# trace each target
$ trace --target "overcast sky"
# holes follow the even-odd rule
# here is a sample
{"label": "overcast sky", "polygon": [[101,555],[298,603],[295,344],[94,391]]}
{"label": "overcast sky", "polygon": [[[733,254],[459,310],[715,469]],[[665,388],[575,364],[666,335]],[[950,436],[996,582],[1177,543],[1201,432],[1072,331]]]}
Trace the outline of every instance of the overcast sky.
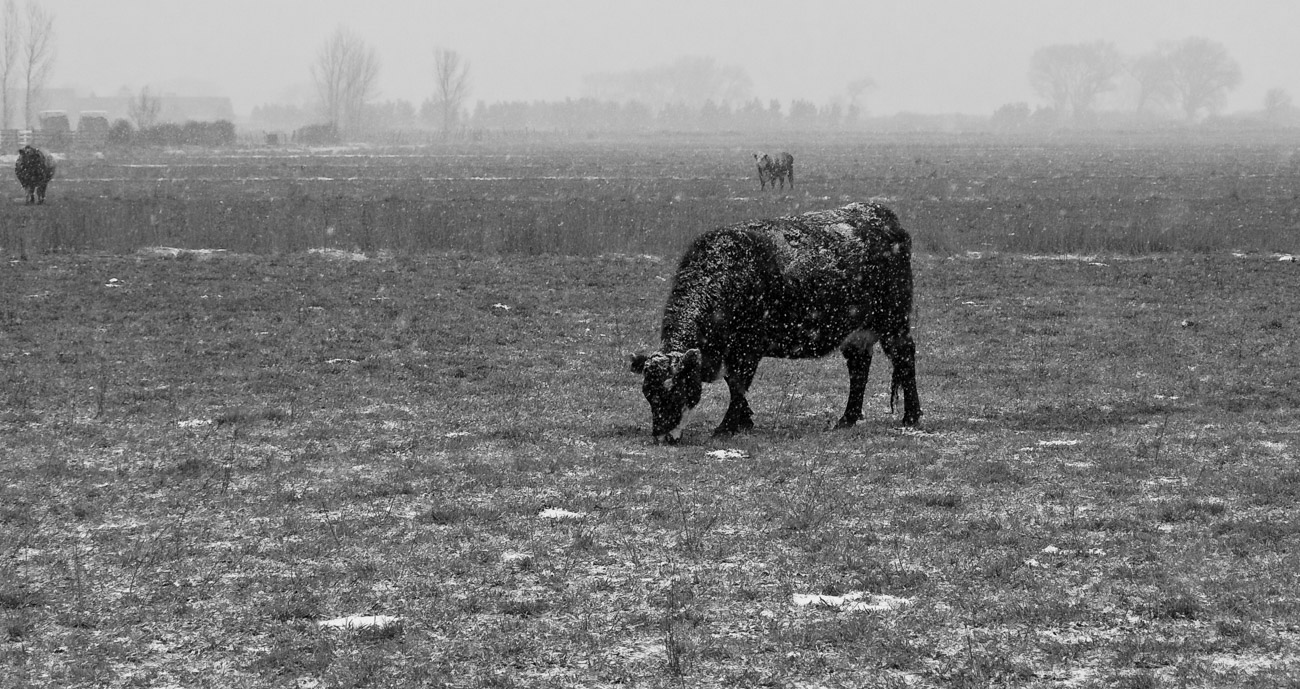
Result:
{"label": "overcast sky", "polygon": [[471,63],[471,102],[579,98],[583,74],[651,68],[684,56],[710,56],[723,65],[741,65],[753,80],[754,95],[762,99],[829,101],[857,77],[870,76],[878,84],[865,103],[876,116],[900,111],[987,114],[1009,101],[1039,104],[1025,77],[1032,51],[1048,44],[1109,40],[1125,53],[1144,53],[1162,42],[1200,35],[1223,43],[1242,68],[1244,83],[1229,97],[1229,110],[1259,109],[1268,88],[1283,87],[1300,103],[1300,0],[663,0],[633,2],[618,0],[40,0],[55,17],[58,57],[50,84],[109,96],[123,87],[230,96],[240,116],[256,105],[310,96],[310,63],[321,45],[337,26],[349,27],[377,49],[381,61],[380,100],[406,99],[418,104],[430,96],[434,46],[457,50]]}

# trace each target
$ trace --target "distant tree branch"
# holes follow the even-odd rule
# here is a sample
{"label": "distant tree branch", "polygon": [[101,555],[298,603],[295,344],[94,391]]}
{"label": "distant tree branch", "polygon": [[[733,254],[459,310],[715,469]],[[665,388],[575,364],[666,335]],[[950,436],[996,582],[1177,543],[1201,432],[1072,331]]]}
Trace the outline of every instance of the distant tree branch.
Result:
{"label": "distant tree branch", "polygon": [[24,106],[25,126],[31,128],[36,121],[35,113],[38,109],[45,85],[55,57],[54,32],[54,17],[35,2],[29,2],[27,6],[25,39],[20,54],[23,64],[24,90],[25,95]]}
{"label": "distant tree branch", "polygon": [[149,87],[147,86],[142,88],[139,94],[128,102],[128,115],[135,124],[137,130],[142,131],[154,126],[158,122],[158,118],[161,111],[161,98],[151,93]]}
{"label": "distant tree branch", "polygon": [[1223,45],[1202,37],[1195,37],[1182,40],[1166,48],[1165,52],[1171,76],[1170,83],[1188,120],[1195,119],[1201,111],[1214,112],[1224,105],[1227,92],[1239,86],[1242,80],[1242,74],[1236,61],[1231,58]]}
{"label": "distant tree branch", "polygon": [[460,114],[470,93],[469,66],[455,50],[439,49],[434,52],[435,82],[434,104],[441,116],[441,125],[444,131],[449,131],[456,126],[460,118]]}
{"label": "distant tree branch", "polygon": [[1032,56],[1029,77],[1031,85],[1038,94],[1050,102],[1059,115],[1078,118],[1093,108],[1099,95],[1114,88],[1116,78],[1124,67],[1117,50],[1112,44],[1099,41],[1092,43],[1053,45],[1038,49]]}
{"label": "distant tree branch", "polygon": [[23,21],[18,8],[17,0],[5,0],[0,20],[4,24],[0,29],[0,128],[9,129],[13,126],[14,104],[12,99],[14,79],[18,72],[20,51],[23,40]]}
{"label": "distant tree branch", "polygon": [[321,47],[311,68],[311,75],[316,87],[322,110],[329,123],[341,131],[356,131],[361,129],[366,104],[376,96],[379,63],[376,51],[354,33],[339,27]]}

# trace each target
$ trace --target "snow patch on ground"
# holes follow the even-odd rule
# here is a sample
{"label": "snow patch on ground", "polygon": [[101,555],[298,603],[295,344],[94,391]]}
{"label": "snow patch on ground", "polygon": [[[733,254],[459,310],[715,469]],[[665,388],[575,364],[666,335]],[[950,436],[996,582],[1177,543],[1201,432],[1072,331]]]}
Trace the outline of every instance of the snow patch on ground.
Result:
{"label": "snow patch on ground", "polygon": [[1056,261],[1075,261],[1089,263],[1093,263],[1098,262],[1099,258],[1095,255],[1071,254],[1049,255],[1026,255],[1023,257],[1027,260]]}
{"label": "snow patch on ground", "polygon": [[314,248],[307,250],[309,254],[317,255],[330,260],[347,260],[357,262],[368,261],[368,257],[363,253],[357,252],[351,252],[330,248]]}
{"label": "snow patch on ground", "polygon": [[559,520],[579,520],[585,518],[586,514],[574,512],[559,508],[549,508],[542,510],[537,517],[544,519]]}
{"label": "snow patch on ground", "polygon": [[155,246],[138,249],[137,253],[149,256],[172,258],[187,258],[202,261],[221,256],[232,255],[227,249],[186,249],[174,247]]}
{"label": "snow patch on ground", "polygon": [[383,628],[401,621],[400,617],[381,615],[373,616],[351,616],[336,618],[320,622],[318,627],[325,628],[349,629],[351,630],[371,628]]}
{"label": "snow patch on ground", "polygon": [[792,594],[792,604],[797,607],[813,607],[834,609],[841,612],[878,611],[885,611],[894,610],[911,603],[911,599],[902,598],[885,594],[873,595],[862,592],[851,592],[841,596],[837,596],[817,594]]}

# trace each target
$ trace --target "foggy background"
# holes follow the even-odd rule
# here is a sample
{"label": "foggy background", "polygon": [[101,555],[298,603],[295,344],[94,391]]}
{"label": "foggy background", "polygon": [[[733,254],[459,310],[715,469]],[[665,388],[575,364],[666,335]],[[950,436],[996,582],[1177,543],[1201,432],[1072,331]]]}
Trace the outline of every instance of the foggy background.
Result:
{"label": "foggy background", "polygon": [[1027,79],[1031,53],[1048,44],[1109,40],[1125,54],[1151,51],[1160,43],[1200,35],[1223,44],[1242,69],[1243,84],[1229,94],[1226,111],[1260,108],[1268,88],[1300,93],[1300,43],[1294,36],[1300,21],[1300,3],[1283,0],[1046,0],[892,0],[881,2],[768,0],[618,3],[595,0],[524,1],[332,0],[113,1],[45,0],[41,4],[55,16],[57,55],[49,85],[105,96],[150,85],[156,93],[230,97],[237,117],[245,117],[255,105],[309,101],[314,97],[309,68],[321,44],[339,25],[349,28],[376,49],[380,62],[378,100],[406,99],[418,104],[431,95],[434,47],[457,50],[471,66],[472,89],[468,102],[580,98],[585,75],[653,68],[686,56],[712,57],[718,64],[743,68],[752,81],[752,96],[764,100],[808,99],[819,105],[845,95],[847,83],[868,77],[876,84],[861,99],[867,113],[875,116],[903,112],[989,114],[1009,101],[1042,105]]}

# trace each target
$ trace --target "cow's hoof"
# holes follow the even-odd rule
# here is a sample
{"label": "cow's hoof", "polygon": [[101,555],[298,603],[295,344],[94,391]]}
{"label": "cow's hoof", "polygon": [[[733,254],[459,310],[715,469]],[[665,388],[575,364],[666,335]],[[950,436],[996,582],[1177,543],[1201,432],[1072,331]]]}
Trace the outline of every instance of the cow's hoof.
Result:
{"label": "cow's hoof", "polygon": [[851,419],[846,417],[837,421],[834,427],[835,430],[839,430],[851,428],[855,426],[858,420],[857,418]]}
{"label": "cow's hoof", "polygon": [[713,433],[714,437],[729,437],[741,432],[752,430],[754,426],[752,420],[746,419],[733,423],[725,423],[716,428]]}

